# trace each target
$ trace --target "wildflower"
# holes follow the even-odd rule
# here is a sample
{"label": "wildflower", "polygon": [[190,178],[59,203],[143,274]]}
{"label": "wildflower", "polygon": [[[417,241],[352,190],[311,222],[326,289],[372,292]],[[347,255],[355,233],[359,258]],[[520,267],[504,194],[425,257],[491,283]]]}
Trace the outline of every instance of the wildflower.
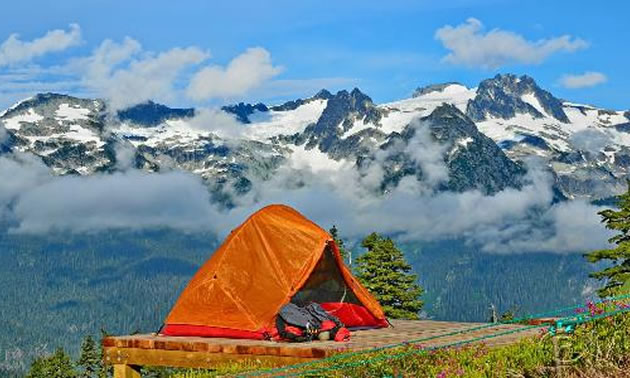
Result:
{"label": "wildflower", "polygon": [[437,378],[446,378],[447,376],[447,374],[445,370],[441,371],[436,377]]}

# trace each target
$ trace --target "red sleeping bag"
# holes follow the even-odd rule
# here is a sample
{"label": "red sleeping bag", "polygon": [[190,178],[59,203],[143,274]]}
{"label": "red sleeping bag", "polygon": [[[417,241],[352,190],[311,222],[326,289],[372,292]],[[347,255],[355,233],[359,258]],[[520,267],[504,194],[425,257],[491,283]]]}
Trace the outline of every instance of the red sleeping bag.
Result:
{"label": "red sleeping bag", "polygon": [[387,327],[387,321],[384,319],[376,319],[364,306],[348,303],[329,302],[327,303],[320,303],[321,307],[332,315],[336,317],[348,328],[378,328]]}

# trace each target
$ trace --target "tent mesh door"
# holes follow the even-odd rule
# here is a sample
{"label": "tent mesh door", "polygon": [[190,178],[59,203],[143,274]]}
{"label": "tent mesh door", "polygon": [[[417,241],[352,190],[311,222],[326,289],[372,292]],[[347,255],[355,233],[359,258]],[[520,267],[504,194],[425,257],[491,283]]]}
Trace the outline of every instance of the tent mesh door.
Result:
{"label": "tent mesh door", "polygon": [[321,303],[329,303],[327,302],[361,304],[352,291],[346,284],[336,263],[331,248],[327,246],[320,260],[312,272],[306,283],[292,298],[291,302],[300,306],[304,306],[312,302]]}

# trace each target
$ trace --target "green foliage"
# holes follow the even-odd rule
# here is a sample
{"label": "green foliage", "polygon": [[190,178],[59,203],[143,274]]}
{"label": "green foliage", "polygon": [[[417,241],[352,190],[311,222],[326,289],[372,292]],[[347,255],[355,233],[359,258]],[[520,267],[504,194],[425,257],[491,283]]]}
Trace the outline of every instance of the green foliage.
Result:
{"label": "green foliage", "polygon": [[72,378],[77,376],[73,363],[69,355],[60,346],[51,356],[37,358],[33,363],[30,370],[27,375],[27,378]]}
{"label": "green foliage", "polygon": [[628,190],[623,194],[618,197],[618,210],[609,209],[599,212],[603,222],[608,229],[618,233],[608,240],[617,246],[610,249],[596,250],[584,255],[590,263],[594,263],[602,261],[611,261],[612,265],[600,271],[592,273],[591,277],[606,281],[606,285],[598,290],[598,294],[602,297],[615,295],[628,291],[630,283],[630,180],[628,180]]}
{"label": "green foliage", "polygon": [[412,268],[406,261],[401,250],[397,248],[392,239],[382,237],[376,233],[372,233],[362,241],[362,247],[368,251],[357,259],[356,273],[359,280],[378,300],[382,306],[387,316],[394,318],[409,319],[418,319],[418,313],[422,308],[423,302],[419,299],[423,293],[423,289],[416,283],[417,275],[410,273]]}
{"label": "green foliage", "polygon": [[86,378],[92,378],[97,377],[101,369],[101,360],[100,351],[91,335],[89,335],[82,341],[80,356],[78,362],[81,372],[79,376]]}
{"label": "green foliage", "polygon": [[330,228],[329,232],[336,244],[338,248],[342,258],[345,263],[348,259],[349,254],[344,245],[344,241],[340,238],[336,225],[334,225]]}

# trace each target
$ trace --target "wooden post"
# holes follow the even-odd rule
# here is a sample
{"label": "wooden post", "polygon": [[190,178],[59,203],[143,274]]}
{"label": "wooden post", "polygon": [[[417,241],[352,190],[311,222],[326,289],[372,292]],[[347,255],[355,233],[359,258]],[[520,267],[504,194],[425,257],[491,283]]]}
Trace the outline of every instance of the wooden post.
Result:
{"label": "wooden post", "polygon": [[131,365],[121,364],[113,364],[114,371],[113,378],[141,378],[140,370],[136,367]]}

